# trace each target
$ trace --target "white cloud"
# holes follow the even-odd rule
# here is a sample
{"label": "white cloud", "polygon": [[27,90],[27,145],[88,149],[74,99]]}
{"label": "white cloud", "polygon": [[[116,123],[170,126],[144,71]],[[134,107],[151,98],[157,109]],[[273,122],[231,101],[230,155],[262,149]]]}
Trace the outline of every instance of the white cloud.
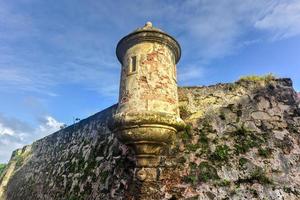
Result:
{"label": "white cloud", "polygon": [[8,162],[9,159],[13,151],[24,146],[24,144],[22,140],[16,135],[0,135],[0,163],[4,163]]}
{"label": "white cloud", "polygon": [[65,124],[58,121],[54,118],[50,116],[45,116],[38,128],[35,132],[41,137],[48,135],[55,132],[61,128],[61,127]]}
{"label": "white cloud", "polygon": [[286,1],[278,3],[277,5],[273,7],[273,9],[268,12],[260,19],[255,23],[255,27],[259,29],[269,31],[273,34],[272,38],[273,40],[284,39],[295,36],[300,34],[300,1],[298,0],[293,0],[291,1]]}
{"label": "white cloud", "polygon": [[2,124],[0,124],[0,136],[3,135],[13,135],[16,133],[10,128],[6,127]]}
{"label": "white cloud", "polygon": [[50,116],[46,116],[41,119],[39,125],[35,128],[33,128],[28,124],[19,120],[14,118],[10,118],[0,115],[0,163],[7,162],[11,155],[12,151],[18,148],[20,148],[31,143],[36,140],[55,132],[61,128],[64,124],[58,121],[54,118]]}

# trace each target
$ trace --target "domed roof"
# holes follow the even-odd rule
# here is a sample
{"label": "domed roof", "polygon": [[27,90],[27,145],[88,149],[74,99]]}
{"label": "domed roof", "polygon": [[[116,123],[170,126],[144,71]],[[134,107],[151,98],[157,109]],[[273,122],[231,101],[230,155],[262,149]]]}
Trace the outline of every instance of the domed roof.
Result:
{"label": "domed roof", "polygon": [[168,46],[172,51],[174,54],[176,64],[179,60],[181,55],[181,49],[179,43],[173,37],[161,30],[153,26],[151,22],[147,22],[143,27],[137,29],[121,39],[117,44],[116,53],[118,59],[122,64],[123,57],[128,48],[138,43],[146,41],[154,42],[158,42]]}

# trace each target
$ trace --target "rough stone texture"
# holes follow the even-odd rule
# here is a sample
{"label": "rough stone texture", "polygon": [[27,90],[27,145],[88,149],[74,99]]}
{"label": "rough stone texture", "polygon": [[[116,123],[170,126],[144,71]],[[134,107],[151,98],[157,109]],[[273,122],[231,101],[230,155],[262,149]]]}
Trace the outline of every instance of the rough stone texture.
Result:
{"label": "rough stone texture", "polygon": [[[113,106],[63,130],[59,131],[32,144],[14,152],[6,170],[6,174],[1,177],[0,196],[3,195],[2,199],[22,200],[45,199],[68,199],[72,200],[83,199],[108,199],[116,195],[123,195],[123,190],[130,178],[130,166],[133,160],[128,155],[127,149],[118,143],[117,139],[108,131],[107,124],[117,106]],[[5,186],[8,181],[8,187]]]}
{"label": "rough stone texture", "polygon": [[55,133],[13,153],[12,157],[0,179],[0,199],[14,200],[53,199],[57,200],[100,199],[227,199],[300,199],[300,115],[299,100],[296,92],[292,89],[291,79],[279,79],[268,81],[249,81],[245,80],[232,84],[222,84],[206,87],[190,87],[178,88],[181,116],[188,125],[185,131],[180,132],[169,157],[165,158],[166,168],[159,167],[160,179],[153,182],[143,182],[133,179],[134,169],[134,158],[130,150],[119,142],[106,126],[116,109],[116,105],[69,127]]}
{"label": "rough stone texture", "polygon": [[[122,74],[121,80],[119,106],[119,112],[128,112],[151,111],[170,113],[175,115],[178,114],[177,98],[177,86],[175,64],[172,51],[166,46],[158,43],[150,42],[142,42],[144,43],[137,44],[128,50],[123,61]],[[132,56],[136,56],[136,72],[130,72],[131,60]]]}

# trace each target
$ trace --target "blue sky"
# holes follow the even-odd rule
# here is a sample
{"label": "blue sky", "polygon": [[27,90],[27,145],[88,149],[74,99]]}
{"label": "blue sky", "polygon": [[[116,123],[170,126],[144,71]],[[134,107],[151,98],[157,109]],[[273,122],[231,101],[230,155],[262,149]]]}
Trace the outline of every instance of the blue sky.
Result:
{"label": "blue sky", "polygon": [[271,72],[280,77],[292,77],[296,91],[300,89],[300,81],[298,77],[300,73],[300,1],[264,0],[171,0],[162,1],[156,0],[119,0],[115,1],[105,0],[62,0],[58,1],[20,0],[14,1],[0,0],[0,162],[5,162],[9,159],[11,151],[57,130],[63,124],[72,125],[74,118],[85,118],[117,102],[120,71],[120,66],[115,55],[115,48],[119,39],[138,27],[143,26],[146,21],[152,21],[155,26],[169,33],[178,40],[182,48],[182,57],[178,65],[179,85],[208,85],[220,82],[233,82],[241,76],[254,74],[261,75]]}

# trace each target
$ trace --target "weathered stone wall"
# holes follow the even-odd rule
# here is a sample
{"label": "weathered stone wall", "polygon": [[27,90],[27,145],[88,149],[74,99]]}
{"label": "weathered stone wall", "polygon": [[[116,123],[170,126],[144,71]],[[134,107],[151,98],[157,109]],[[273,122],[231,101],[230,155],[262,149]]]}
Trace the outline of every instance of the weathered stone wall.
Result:
{"label": "weathered stone wall", "polygon": [[183,193],[185,197],[197,196],[201,199],[300,199],[300,117],[299,100],[293,89],[291,79],[264,80],[255,81],[244,80],[234,84],[222,84],[209,87],[196,88],[191,87],[181,88],[179,92],[182,116],[185,121],[191,125],[190,130],[185,133],[179,143],[180,148],[184,154],[181,158],[185,169],[181,174],[190,185],[186,187]]}
{"label": "weathered stone wall", "polygon": [[189,87],[179,88],[180,115],[188,125],[185,131],[180,132],[167,160],[165,169],[161,168],[161,175],[159,180],[147,183],[132,179],[134,172],[134,159],[129,149],[122,145],[108,129],[107,124],[115,111],[116,106],[111,107],[74,125],[53,134],[15,152],[0,180],[0,199],[16,200],[51,199],[59,200],[96,199],[235,199],[300,199],[300,116],[299,101],[289,79],[263,80],[249,81],[245,80],[232,84],[222,84],[206,87]]}
{"label": "weathered stone wall", "polygon": [[106,126],[111,119],[112,113],[116,110],[116,105],[109,108],[63,130],[59,131],[32,144],[14,152],[4,175],[0,180],[0,199],[15,200],[35,200],[33,199],[58,200],[109,199],[114,196],[119,195],[123,196],[124,189],[127,179],[131,179],[130,172],[130,165],[132,165],[132,158],[123,155],[127,154],[127,149],[118,143],[117,139],[110,132]]}

